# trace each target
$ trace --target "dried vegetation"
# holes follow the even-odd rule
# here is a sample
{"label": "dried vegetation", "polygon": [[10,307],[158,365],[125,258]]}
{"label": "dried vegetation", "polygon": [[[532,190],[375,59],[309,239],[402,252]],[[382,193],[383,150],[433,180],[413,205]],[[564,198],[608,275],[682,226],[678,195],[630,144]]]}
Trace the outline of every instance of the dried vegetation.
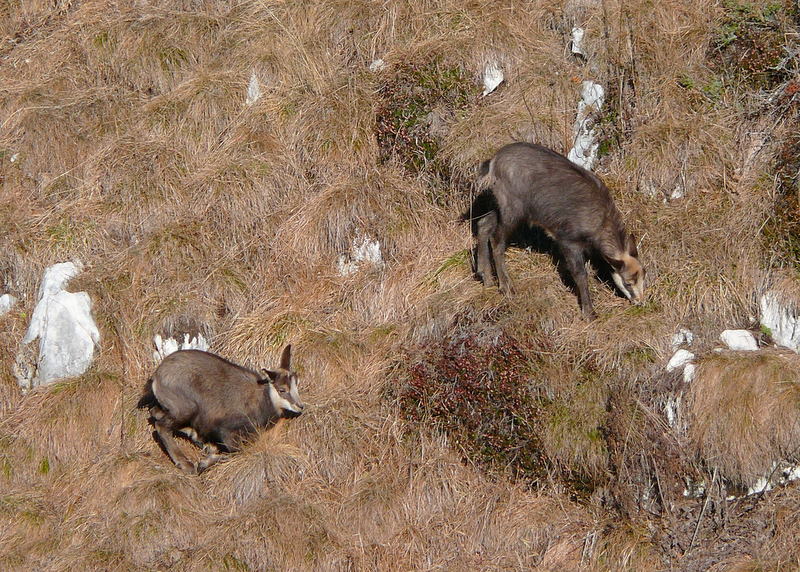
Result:
{"label": "dried vegetation", "polygon": [[[796,539],[800,496],[792,486],[757,498],[727,502],[726,494],[767,470],[772,459],[797,457],[797,363],[786,355],[712,355],[714,341],[723,327],[757,328],[758,298],[778,267],[784,285],[797,283],[798,9],[794,2],[498,2],[325,0],[318,2],[0,1],[0,288],[21,300],[0,322],[0,567],[7,570],[520,569],[786,569],[800,565]],[[640,246],[649,281],[647,304],[634,308],[599,280],[591,284],[599,320],[585,323],[548,247],[510,251],[508,266],[521,294],[507,299],[471,277],[469,227],[455,221],[470,203],[475,166],[513,138],[533,141],[567,152],[582,79],[606,85],[599,167]],[[211,336],[213,350],[253,366],[271,365],[284,342],[292,341],[308,413],[259,439],[234,458],[199,477],[184,477],[159,452],[135,403],[152,364],[152,337],[188,320]],[[71,258],[82,259],[87,268],[69,287],[89,291],[103,338],[99,355],[89,374],[22,396],[11,373],[44,267]],[[702,363],[692,387],[664,370],[673,333],[684,325],[694,330]],[[335,263],[361,235],[379,240],[385,264],[340,276]],[[493,59],[505,70],[506,81],[489,97],[480,98],[479,73]],[[680,424],[669,426],[663,407],[680,395],[688,405]],[[586,28],[585,60],[569,54],[570,29]],[[259,79],[261,99],[245,104],[251,76]],[[683,489],[705,482],[705,497],[684,497]],[[380,57],[386,69],[368,69]]]}

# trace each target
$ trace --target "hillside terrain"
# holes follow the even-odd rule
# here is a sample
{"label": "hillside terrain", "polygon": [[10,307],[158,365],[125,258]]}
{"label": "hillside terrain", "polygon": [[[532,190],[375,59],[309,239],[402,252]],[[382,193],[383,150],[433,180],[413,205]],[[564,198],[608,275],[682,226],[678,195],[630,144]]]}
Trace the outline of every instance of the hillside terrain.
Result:
{"label": "hillside terrain", "polygon": [[[16,300],[0,317],[0,568],[4,570],[780,570],[800,569],[800,422],[800,356],[792,349],[800,303],[800,11],[797,1],[399,0],[241,1],[197,0],[0,0],[0,292]],[[507,255],[517,294],[507,297],[474,277],[470,223],[460,220],[478,195],[474,183],[480,163],[510,141],[537,142],[566,155],[575,143],[579,101],[586,86],[601,86],[605,97],[589,118],[598,156],[592,168],[606,182],[638,246],[647,275],[645,303],[633,306],[614,289],[597,260],[589,284],[598,319],[585,321],[554,244],[542,235],[524,236]],[[236,455],[196,477],[182,474],[161,451],[137,402],[165,341],[207,339],[211,351],[253,368],[274,367],[285,344],[291,343],[306,412],[266,433]],[[83,374],[23,391],[19,378],[37,362],[37,344],[25,342],[45,269],[72,260],[79,270],[66,289],[88,294],[100,339],[90,368]],[[747,330],[755,350],[732,350],[720,337],[725,330]],[[765,317],[774,301],[783,322],[780,328]],[[491,90],[484,81],[502,71],[503,81]]]}

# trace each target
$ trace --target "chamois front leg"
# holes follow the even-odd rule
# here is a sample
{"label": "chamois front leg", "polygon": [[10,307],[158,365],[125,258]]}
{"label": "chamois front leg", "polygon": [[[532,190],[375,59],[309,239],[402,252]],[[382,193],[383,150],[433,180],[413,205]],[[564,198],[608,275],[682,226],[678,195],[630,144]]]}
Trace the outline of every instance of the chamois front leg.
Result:
{"label": "chamois front leg", "polygon": [[560,246],[567,268],[575,283],[578,293],[580,305],[584,316],[587,320],[594,320],[597,316],[593,308],[589,292],[588,281],[584,251],[581,245],[568,242],[561,242]]}
{"label": "chamois front leg", "polygon": [[481,278],[484,286],[490,287],[494,285],[494,279],[489,248],[490,242],[490,238],[494,233],[497,227],[498,219],[496,211],[491,211],[479,219],[477,223],[477,271]]}
{"label": "chamois front leg", "polygon": [[494,260],[500,289],[505,295],[510,296],[514,294],[514,289],[506,268],[506,258],[505,253],[507,246],[507,238],[503,228],[497,227],[491,238],[492,255]]}
{"label": "chamois front leg", "polygon": [[180,469],[189,474],[197,474],[197,467],[181,452],[178,444],[174,436],[175,429],[169,418],[156,419],[154,425],[158,437],[168,455],[171,459]]}

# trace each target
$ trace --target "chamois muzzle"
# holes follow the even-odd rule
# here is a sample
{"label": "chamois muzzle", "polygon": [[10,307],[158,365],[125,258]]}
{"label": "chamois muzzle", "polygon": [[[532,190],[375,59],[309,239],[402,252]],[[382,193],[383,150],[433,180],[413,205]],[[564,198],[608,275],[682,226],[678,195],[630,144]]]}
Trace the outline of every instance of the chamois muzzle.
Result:
{"label": "chamois muzzle", "polygon": [[302,414],[304,409],[304,405],[299,405],[296,410],[284,410],[284,416],[289,419],[293,419],[298,417]]}

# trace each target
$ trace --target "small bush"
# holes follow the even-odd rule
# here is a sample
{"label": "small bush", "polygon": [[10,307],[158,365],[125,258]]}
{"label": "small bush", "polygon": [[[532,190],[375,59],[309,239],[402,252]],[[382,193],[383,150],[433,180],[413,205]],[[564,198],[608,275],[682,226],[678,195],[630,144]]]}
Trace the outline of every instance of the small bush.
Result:
{"label": "small bush", "polygon": [[408,377],[400,396],[401,406],[407,418],[418,423],[432,422],[450,436],[465,458],[494,470],[510,470],[514,476],[537,482],[547,475],[547,462],[542,452],[541,436],[542,408],[547,399],[536,395],[530,388],[535,382],[532,378],[532,363],[526,355],[527,346],[504,334],[491,341],[485,341],[473,333],[444,340],[439,346],[428,349],[420,360],[407,370]]}
{"label": "small bush", "polygon": [[712,48],[712,59],[723,74],[734,80],[741,81],[749,87],[759,89],[768,89],[787,79],[787,72],[779,66],[784,56],[785,28],[796,16],[796,9],[791,6],[773,2],[760,6],[755,3],[733,0],[726,0],[723,4],[724,14]]}
{"label": "small bush", "polygon": [[788,266],[800,270],[800,159],[796,151],[800,146],[800,135],[797,130],[800,126],[800,122],[795,121],[795,127],[789,130],[789,134],[783,142],[774,161],[774,168],[777,184],[777,191],[772,215],[764,227],[763,234],[767,248],[777,255],[776,263],[781,266]]}

